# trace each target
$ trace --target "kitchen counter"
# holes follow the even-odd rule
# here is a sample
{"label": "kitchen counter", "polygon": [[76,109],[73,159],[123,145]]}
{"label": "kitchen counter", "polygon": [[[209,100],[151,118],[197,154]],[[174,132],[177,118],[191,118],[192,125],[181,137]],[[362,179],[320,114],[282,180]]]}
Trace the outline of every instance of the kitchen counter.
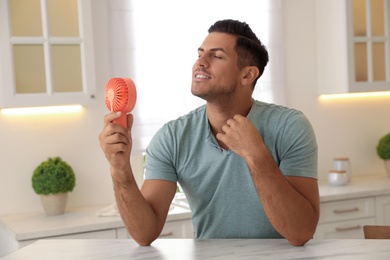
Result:
{"label": "kitchen counter", "polygon": [[326,181],[319,183],[320,202],[323,202],[339,200],[358,198],[373,196],[384,195],[390,194],[390,178],[386,176],[366,176],[360,177],[353,177],[350,182],[346,186],[334,187],[330,186]]}
{"label": "kitchen counter", "polygon": [[[28,213],[0,216],[0,256],[4,253],[10,252],[27,245],[39,239],[46,238],[65,238],[72,239],[77,238],[88,239],[94,237],[102,239],[115,238],[121,239],[128,237],[123,222],[119,216],[97,216],[97,212],[102,211],[107,205],[95,206],[79,208],[70,208],[63,215],[53,216],[48,216],[42,211]],[[386,196],[390,195],[390,179],[386,176],[371,176],[369,177],[353,177],[351,181],[348,185],[340,187],[335,187],[329,186],[327,182],[320,182],[319,187],[321,207],[325,204],[334,203],[338,203],[344,200],[346,205],[351,208],[351,199],[356,199],[369,198],[368,201],[375,212],[371,212],[366,216],[359,215],[360,220],[355,225],[360,227],[355,233],[361,236],[361,226],[367,223],[381,223],[386,224],[389,217],[384,213],[389,212],[390,203],[386,202],[381,204],[375,203],[376,199],[375,196]],[[167,218],[167,222],[173,222],[166,233],[171,233],[173,226],[177,225],[188,234],[192,234],[191,213],[190,209],[183,204],[187,204],[180,198],[176,200],[176,205],[171,209]],[[324,234],[320,234],[322,223],[329,223],[332,221],[340,221],[340,219],[328,219],[321,217],[322,221],[315,236],[323,238],[327,237],[328,232],[333,232],[334,227],[326,227]],[[348,225],[352,225],[351,220],[353,216],[351,214],[347,214],[349,218],[343,219]],[[362,211],[355,213],[365,212],[366,206],[361,206]],[[189,236],[181,235],[177,236],[186,238]],[[77,234],[82,234],[78,237],[73,236]],[[350,238],[356,238],[349,234]],[[321,213],[326,213],[323,209]],[[110,213],[110,209],[106,212]]]}
{"label": "kitchen counter", "polygon": [[[42,211],[30,213],[0,216],[0,228],[8,232],[13,239],[20,241],[24,240],[37,239],[44,237],[62,236],[68,234],[125,227],[119,216],[99,217],[96,213],[108,205],[101,206],[96,206],[68,209],[65,214],[56,216],[46,216]],[[323,202],[380,195],[385,195],[390,194],[390,179],[386,176],[376,176],[372,177],[354,177],[348,185],[339,187],[333,187],[324,182],[319,182],[320,201]],[[191,219],[191,211],[185,207],[175,206],[168,214],[167,221],[187,219]]]}
{"label": "kitchen counter", "polygon": [[[37,239],[45,237],[50,237],[61,236],[69,234],[88,232],[92,232],[98,230],[106,230],[125,227],[119,216],[99,216],[96,214],[108,205],[104,205],[102,206],[96,206],[68,209],[65,214],[54,216],[47,216],[43,211],[30,213],[11,215],[1,216],[0,221],[0,227],[8,233],[10,237],[18,241]],[[173,207],[168,214],[167,221],[171,221],[187,219],[191,219],[191,211],[183,207]]]}
{"label": "kitchen counter", "polygon": [[244,260],[249,259],[348,259],[354,260],[373,259],[377,260],[390,259],[390,240],[312,240],[302,247],[294,247],[289,244],[287,240],[281,239],[228,239],[204,240],[182,239],[159,239],[152,243],[152,246],[141,247],[132,240],[40,240],[17,251],[1,259],[3,260],[26,259],[54,259],[58,260],[65,259],[79,260],[96,259],[183,259],[189,260],[194,259],[219,259],[223,260],[236,259]]}

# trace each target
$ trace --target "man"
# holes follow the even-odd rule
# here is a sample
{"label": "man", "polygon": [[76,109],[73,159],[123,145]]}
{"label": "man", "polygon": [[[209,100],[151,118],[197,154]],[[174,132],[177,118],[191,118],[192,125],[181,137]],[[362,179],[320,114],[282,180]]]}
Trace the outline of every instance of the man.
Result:
{"label": "man", "polygon": [[103,132],[99,135],[101,146],[110,164],[116,199],[121,216],[131,236],[141,245],[150,245],[159,235],[164,225],[178,181],[185,192],[191,208],[196,238],[285,238],[293,245],[303,245],[313,236],[319,217],[319,199],[317,179],[317,146],[313,129],[304,115],[300,111],[253,100],[251,96],[257,79],[261,76],[268,61],[268,52],[247,24],[232,20],[221,20],[211,26],[208,35],[198,50],[198,59],[193,66],[192,93],[206,101],[205,105],[176,120],[169,122],[158,131],[147,148],[145,180],[140,191],[134,179],[129,160],[132,144],[131,140],[132,114],[128,115],[129,130],[111,123],[120,113],[111,113],[105,116]]}

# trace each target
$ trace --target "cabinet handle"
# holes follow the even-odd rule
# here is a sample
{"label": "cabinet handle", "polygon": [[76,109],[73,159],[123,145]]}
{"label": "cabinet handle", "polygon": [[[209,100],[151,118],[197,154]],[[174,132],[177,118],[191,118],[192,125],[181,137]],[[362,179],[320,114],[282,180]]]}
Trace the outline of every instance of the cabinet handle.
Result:
{"label": "cabinet handle", "polygon": [[347,227],[343,228],[336,228],[334,229],[338,232],[342,232],[354,230],[361,229],[361,226],[360,225],[356,225],[356,226]]}
{"label": "cabinet handle", "polygon": [[159,238],[160,237],[164,237],[171,236],[173,235],[173,232],[167,232],[169,233],[164,233],[160,234]]}
{"label": "cabinet handle", "polygon": [[354,208],[339,210],[334,210],[332,211],[336,214],[340,214],[354,212],[359,211],[359,208],[358,207],[354,207]]}

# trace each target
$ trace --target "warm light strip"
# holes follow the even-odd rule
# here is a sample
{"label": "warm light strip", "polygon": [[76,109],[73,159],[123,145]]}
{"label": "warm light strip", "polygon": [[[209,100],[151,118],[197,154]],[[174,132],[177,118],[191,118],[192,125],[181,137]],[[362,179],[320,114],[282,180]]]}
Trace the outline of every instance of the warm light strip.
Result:
{"label": "warm light strip", "polygon": [[356,93],[352,93],[334,94],[328,94],[320,95],[320,99],[324,100],[339,99],[361,98],[372,97],[386,97],[386,96],[390,97],[390,91],[386,92],[370,92]]}
{"label": "warm light strip", "polygon": [[3,109],[1,110],[2,114],[8,116],[17,116],[36,115],[45,115],[64,114],[79,113],[82,109],[82,105],[70,105],[68,106],[59,106],[37,107],[15,108],[11,108]]}

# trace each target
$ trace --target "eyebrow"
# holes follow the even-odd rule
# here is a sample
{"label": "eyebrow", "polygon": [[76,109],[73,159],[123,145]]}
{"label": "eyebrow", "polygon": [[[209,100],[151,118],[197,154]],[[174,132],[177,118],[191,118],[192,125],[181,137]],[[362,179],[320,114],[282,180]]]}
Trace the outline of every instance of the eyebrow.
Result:
{"label": "eyebrow", "polygon": [[[222,48],[220,47],[218,48],[211,48],[210,51],[212,52],[221,51],[225,53],[227,52]],[[199,51],[200,51],[204,52],[205,50],[203,48],[199,47],[198,50]]]}

